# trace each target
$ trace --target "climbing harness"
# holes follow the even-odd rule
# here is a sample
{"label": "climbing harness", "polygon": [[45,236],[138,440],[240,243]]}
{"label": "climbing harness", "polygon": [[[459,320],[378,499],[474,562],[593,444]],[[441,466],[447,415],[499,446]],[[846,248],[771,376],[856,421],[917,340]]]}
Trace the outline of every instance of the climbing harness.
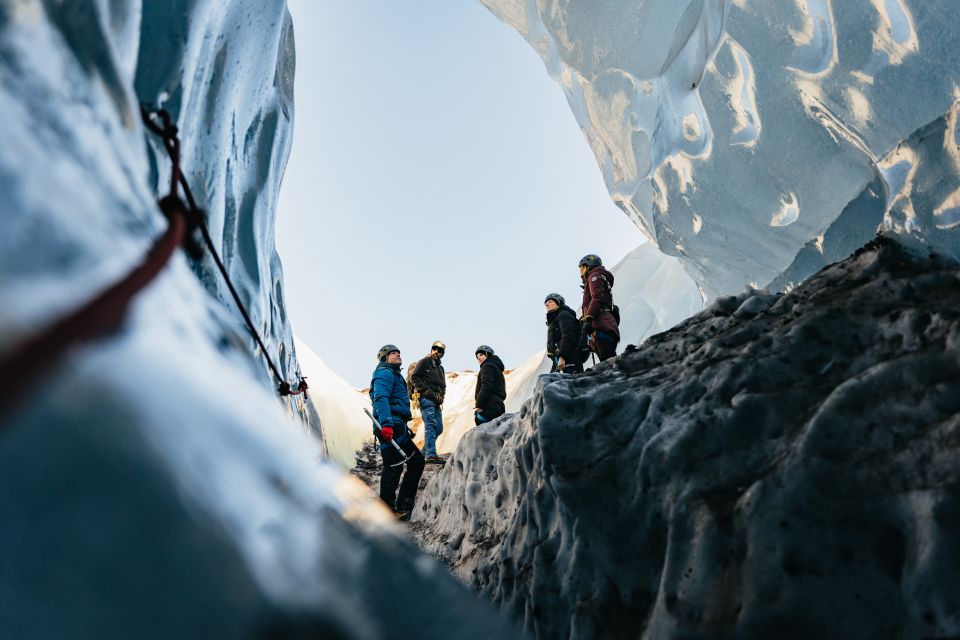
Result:
{"label": "climbing harness", "polygon": [[[0,358],[0,410],[7,410],[33,385],[36,378],[49,368],[73,346],[109,335],[119,329],[135,296],[154,280],[167,264],[179,245],[192,257],[199,258],[203,250],[193,239],[193,231],[199,230],[243,317],[278,382],[280,396],[306,394],[308,389],[306,379],[301,377],[295,391],[282,377],[270,357],[235,289],[213,244],[201,210],[197,206],[180,166],[180,144],[177,128],[165,110],[151,110],[142,105],[141,112],[145,124],[149,130],[161,137],[172,164],[169,193],[159,200],[159,208],[168,222],[168,228],[153,244],[141,262],[123,278],[71,313],[16,346]],[[189,206],[178,196],[178,186],[182,187]]]}

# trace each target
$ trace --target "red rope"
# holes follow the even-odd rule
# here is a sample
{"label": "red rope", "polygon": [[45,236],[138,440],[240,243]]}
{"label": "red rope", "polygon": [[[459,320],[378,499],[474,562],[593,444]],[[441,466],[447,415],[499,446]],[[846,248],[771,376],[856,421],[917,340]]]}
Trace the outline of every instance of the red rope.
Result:
{"label": "red rope", "polygon": [[[170,222],[167,230],[153,245],[141,263],[124,278],[75,311],[38,334],[22,342],[0,358],[0,411],[7,409],[33,384],[33,380],[50,367],[72,347],[113,333],[121,326],[133,298],[154,279],[167,263],[178,246],[184,245],[188,252],[197,255],[199,248],[192,239],[193,231],[199,226],[246,322],[264,353],[275,376],[279,381],[280,396],[307,394],[308,385],[302,377],[295,392],[281,376],[267,353],[216,252],[180,167],[180,143],[177,129],[167,111],[150,111],[143,107],[142,113],[145,126],[161,137],[172,163],[169,194],[159,201],[160,209]],[[181,182],[190,203],[189,211],[178,195],[178,186]]]}
{"label": "red rope", "polygon": [[141,263],[124,278],[69,315],[56,322],[40,333],[22,342],[3,357],[0,366],[0,409],[8,408],[33,385],[36,378],[49,368],[73,346],[113,333],[121,326],[131,301],[161,271],[184,238],[186,226],[182,206],[180,211],[170,216],[170,223],[166,231],[153,245]]}

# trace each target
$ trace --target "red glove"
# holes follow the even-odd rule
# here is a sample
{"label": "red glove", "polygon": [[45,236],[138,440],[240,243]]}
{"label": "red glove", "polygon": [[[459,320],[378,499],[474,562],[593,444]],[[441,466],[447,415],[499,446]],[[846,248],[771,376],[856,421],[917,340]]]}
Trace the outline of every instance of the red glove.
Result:
{"label": "red glove", "polygon": [[393,439],[393,428],[388,426],[382,428],[381,435],[384,440],[389,441]]}

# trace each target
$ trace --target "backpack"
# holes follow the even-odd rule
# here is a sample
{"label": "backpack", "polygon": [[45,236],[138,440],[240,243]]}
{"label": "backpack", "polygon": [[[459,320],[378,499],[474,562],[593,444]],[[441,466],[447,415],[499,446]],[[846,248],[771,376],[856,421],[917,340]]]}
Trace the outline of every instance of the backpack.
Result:
{"label": "backpack", "polygon": [[612,285],[610,283],[601,273],[600,276],[603,280],[607,287],[610,297],[612,306],[609,310],[615,320],[617,325],[620,326],[621,322],[620,310],[618,306],[613,303]]}
{"label": "backpack", "polygon": [[408,394],[411,398],[416,391],[415,387],[412,380],[412,376],[415,370],[417,362],[415,362],[409,366],[407,370],[406,383]]}

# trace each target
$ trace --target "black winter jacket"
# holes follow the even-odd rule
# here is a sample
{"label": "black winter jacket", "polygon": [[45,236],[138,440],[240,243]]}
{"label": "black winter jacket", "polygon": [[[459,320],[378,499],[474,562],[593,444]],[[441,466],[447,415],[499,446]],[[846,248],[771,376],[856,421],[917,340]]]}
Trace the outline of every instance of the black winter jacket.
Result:
{"label": "black winter jacket", "polygon": [[568,305],[563,305],[558,310],[547,313],[547,355],[552,359],[562,357],[567,364],[576,364],[578,360],[578,347],[581,331],[581,326],[577,319],[576,314]]}
{"label": "black winter jacket", "polygon": [[490,356],[481,364],[475,394],[475,405],[483,416],[489,419],[502,415],[505,411],[504,403],[506,396],[504,372],[505,367],[501,359],[497,355]]}
{"label": "black winter jacket", "polygon": [[445,372],[441,362],[428,355],[417,362],[411,377],[412,386],[420,393],[421,398],[425,398],[442,405],[446,387]]}

